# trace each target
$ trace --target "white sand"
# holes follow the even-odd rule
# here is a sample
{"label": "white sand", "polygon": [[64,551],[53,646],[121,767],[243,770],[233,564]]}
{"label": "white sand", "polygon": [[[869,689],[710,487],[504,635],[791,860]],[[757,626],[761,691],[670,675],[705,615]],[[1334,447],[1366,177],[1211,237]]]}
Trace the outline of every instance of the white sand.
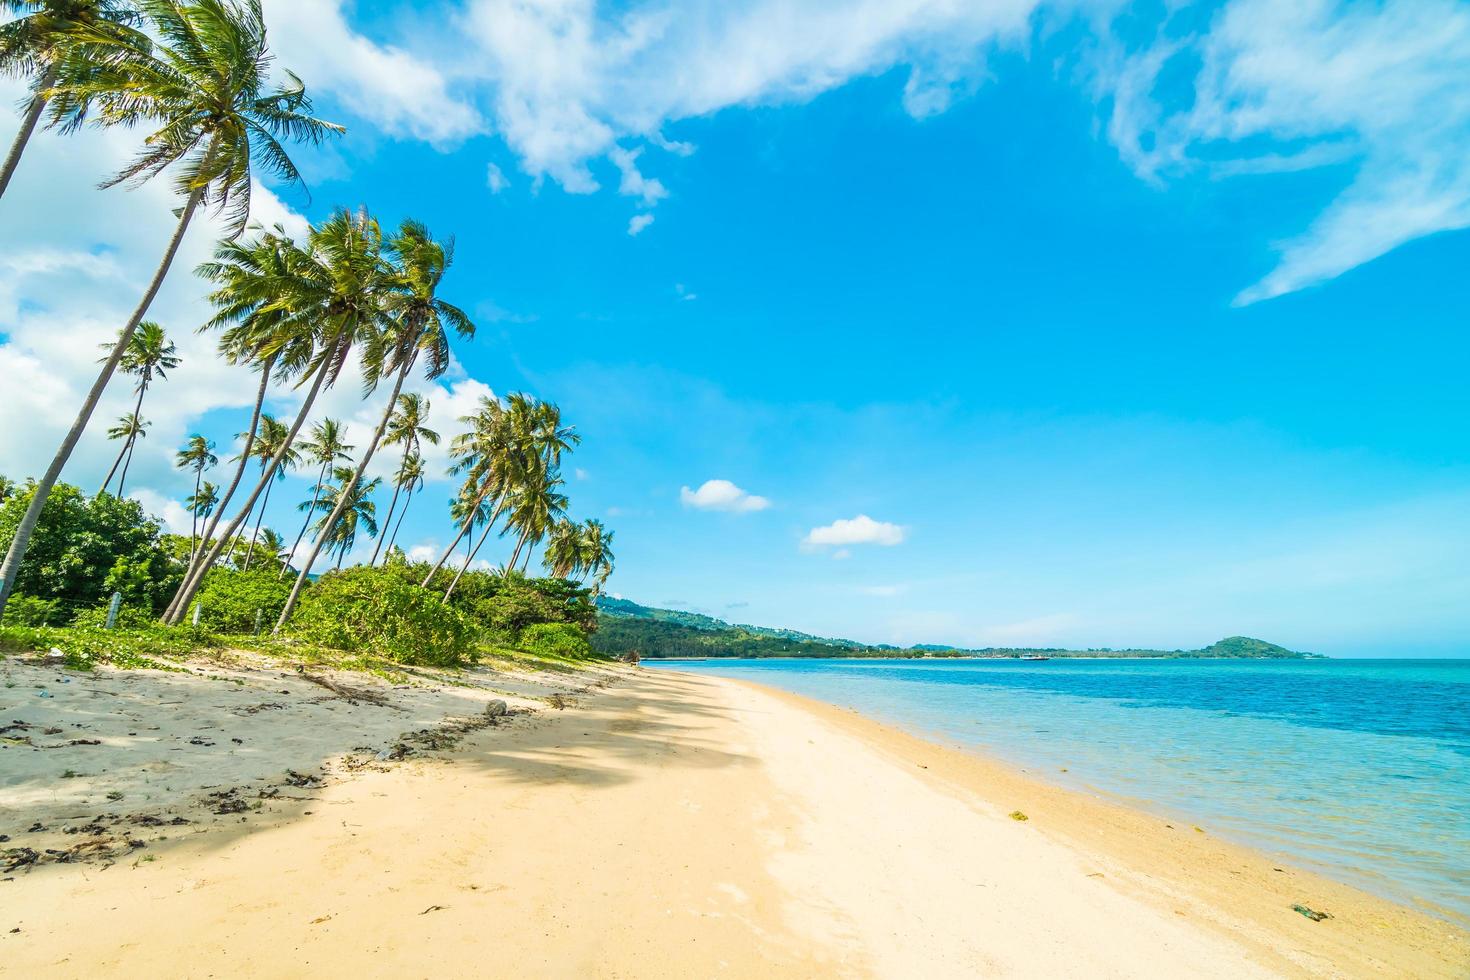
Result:
{"label": "white sand", "polygon": [[[729,681],[631,670],[617,687],[580,696],[577,710],[547,710],[468,735],[458,749],[333,777],[304,802],[276,802],[232,829],[170,837],[101,872],[96,865],[47,865],[0,883],[0,974],[19,976],[404,976],[694,977],[707,976],[1068,977],[1459,976],[1470,963],[1466,936],[1445,924],[1300,873],[1277,873],[1257,855],[1166,831],[1162,821],[1032,782],[985,761],[939,748],[841,712]],[[1336,918],[1315,924],[1290,911],[1292,894],[1330,908]],[[1005,815],[1019,806],[1032,818],[1023,824]]]}

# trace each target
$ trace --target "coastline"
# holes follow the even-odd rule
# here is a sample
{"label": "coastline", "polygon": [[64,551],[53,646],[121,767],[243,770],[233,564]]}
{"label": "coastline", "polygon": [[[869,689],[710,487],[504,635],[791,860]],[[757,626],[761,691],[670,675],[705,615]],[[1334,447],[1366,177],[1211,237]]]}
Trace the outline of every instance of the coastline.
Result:
{"label": "coastline", "polygon": [[[268,976],[320,975],[839,976],[1460,976],[1470,964],[1470,938],[1447,923],[1290,868],[1278,873],[1260,855],[1031,777],[972,754],[944,748],[847,711],[753,684],[674,672],[614,670],[610,685],[463,735],[459,745],[353,771],[337,771],[256,818],[149,844],[149,863],[40,866],[0,884],[0,975],[64,977],[101,969],[118,976],[179,976],[188,949],[207,956],[211,972]],[[1291,901],[1330,911],[1335,918],[1314,923],[1291,911]]]}

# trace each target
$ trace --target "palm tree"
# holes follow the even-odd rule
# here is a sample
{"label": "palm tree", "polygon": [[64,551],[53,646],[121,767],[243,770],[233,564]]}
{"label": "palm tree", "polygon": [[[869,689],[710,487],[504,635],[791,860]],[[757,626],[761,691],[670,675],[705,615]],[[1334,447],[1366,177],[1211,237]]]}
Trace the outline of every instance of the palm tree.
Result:
{"label": "palm tree", "polygon": [[341,460],[350,460],[350,451],[355,447],[344,443],[343,438],[345,429],[340,421],[328,418],[314,425],[312,431],[312,439],[302,444],[302,449],[310,462],[318,463],[320,467],[318,476],[313,488],[313,497],[309,504],[301,508],[307,512],[307,517],[277,577],[284,576],[317,509],[317,503],[323,490],[327,489],[326,480],[328,469]]}
{"label": "palm tree", "polygon": [[[403,393],[398,398],[398,408],[391,417],[383,440],[383,446],[403,445],[403,453],[399,466],[400,476],[411,455],[416,455],[422,441],[437,445],[440,440],[439,433],[424,426],[431,404],[418,393]],[[384,525],[391,524],[403,480],[394,478],[394,491]],[[369,564],[375,565],[384,541],[380,536]]]}
{"label": "palm tree", "polygon": [[275,561],[283,564],[286,558],[284,538],[277,532],[268,527],[259,530],[257,537],[250,545],[250,554],[247,558],[247,566],[249,561],[249,557],[259,553],[261,562]]}
{"label": "palm tree", "polygon": [[[125,373],[136,375],[139,379],[136,389],[137,395],[133,416],[139,418],[144,395],[155,376],[160,380],[166,380],[166,371],[174,369],[181,363],[176,354],[176,345],[168,340],[162,327],[151,321],[144,321],[138,325],[119,364],[119,369]],[[130,463],[135,439],[130,437],[123,447]],[[99,493],[105,492],[112,476],[110,472]],[[110,350],[113,344],[102,344],[103,350]],[[121,480],[117,496],[122,496]],[[123,469],[124,478],[127,470],[126,464]]]}
{"label": "palm tree", "polygon": [[[243,229],[249,210],[253,162],[285,182],[300,183],[300,176],[277,137],[316,144],[342,127],[310,117],[310,102],[297,76],[272,68],[260,0],[137,0],[158,43],[145,54],[125,39],[89,34],[87,65],[60,61],[50,103],[51,120],[67,130],[81,125],[94,109],[98,125],[156,125],[139,156],[102,186],[143,182],[178,163],[175,184],[185,196],[174,232],[157,269],[41,480],[0,567],[0,617],[45,503],[104,390],[168,272],[190,222],[201,204],[227,212],[233,236]],[[271,74],[287,80],[283,89],[266,88]]]}
{"label": "palm tree", "polygon": [[360,327],[370,330],[364,349],[364,364],[370,390],[385,373],[392,372],[394,382],[386,409],[335,509],[325,523],[326,531],[315,541],[279,617],[276,629],[280,630],[289,619],[318,553],[330,538],[333,525],[352,499],[352,490],[375,453],[396,406],[401,388],[420,355],[425,359],[424,374],[427,379],[439,378],[450,365],[449,334],[451,330],[465,340],[473,336],[475,327],[463,311],[438,297],[438,290],[453,258],[453,241],[437,242],[422,224],[406,219],[388,244],[389,257],[395,260],[386,282],[364,272],[364,278],[350,284],[352,291],[362,291],[381,301],[388,319],[364,316]]}
{"label": "palm tree", "polygon": [[[381,477],[366,482],[354,481],[355,470],[350,467],[334,467],[333,475],[337,483],[330,487],[328,497],[317,502],[316,508],[324,512],[314,528],[316,540],[325,542],[328,555],[335,551],[337,556],[335,568],[340,569],[343,558],[353,547],[358,529],[362,528],[371,537],[378,537],[378,527],[375,517],[375,505],[370,498],[382,483]],[[334,513],[339,517],[337,522],[329,524],[329,519]]]}
{"label": "palm tree", "polygon": [[7,500],[15,493],[16,489],[14,481],[7,477],[0,475],[0,503],[4,503]]}
{"label": "palm tree", "polygon": [[[300,453],[291,445],[289,431],[286,426],[267,414],[262,414],[258,437],[255,442],[254,455],[259,459],[262,472],[272,471],[276,482],[284,481],[288,470],[296,468],[300,461]],[[268,476],[267,484],[246,555],[243,570],[248,572],[254,552],[254,543],[260,531],[262,521],[267,508],[271,487]]]}
{"label": "palm tree", "polygon": [[518,532],[517,544],[507,565],[513,569],[523,546],[526,554],[521,566],[523,571],[529,563],[534,548],[564,516],[569,499],[557,489],[565,483],[561,478],[549,475],[543,467],[528,473],[528,479],[516,490],[502,536],[514,530]]}
{"label": "palm tree", "polygon": [[403,460],[395,476],[395,497],[399,489],[406,490],[403,507],[399,512],[399,516],[388,539],[387,548],[391,551],[406,513],[415,491],[422,488],[424,483],[424,466],[422,457],[415,452]]}
{"label": "palm tree", "polygon": [[[289,308],[280,303],[279,285],[287,274],[289,256],[295,247],[280,225],[249,242],[225,241],[216,246],[215,259],[200,266],[198,274],[218,285],[210,297],[217,314],[201,329],[222,328],[219,351],[227,363],[249,365],[259,370],[259,381],[245,443],[232,478],[202,539],[206,546],[216,539],[214,533],[243,477],[251,452],[273,370],[278,382],[285,382],[311,361],[315,337],[307,324],[291,324]],[[206,556],[203,548],[189,567],[163,618],[167,622],[176,621],[176,609],[189,598],[188,587]],[[207,559],[210,564],[218,557],[216,551]]]}
{"label": "palm tree", "polygon": [[136,413],[118,417],[118,424],[107,430],[108,438],[113,440],[124,439],[123,445],[99,493],[105,492],[106,485],[117,471],[119,464],[123,464],[122,476],[119,482],[117,496],[121,499],[128,465],[124,461],[125,456],[130,464],[132,446],[137,438],[146,435],[146,431],[153,423],[142,420]]}
{"label": "palm tree", "polygon": [[[193,434],[184,448],[176,453],[176,466],[181,469],[193,469],[195,473],[195,493],[191,501],[199,497],[203,472],[217,464],[219,459],[214,455],[215,443],[198,434]],[[211,484],[211,497],[208,508],[202,512],[190,504],[188,508],[192,514],[190,561],[191,565],[196,556],[198,535],[198,521],[201,516],[207,517],[218,501],[217,493]]]}
{"label": "palm tree", "polygon": [[87,42],[89,35],[111,35],[121,46],[146,51],[150,44],[146,36],[132,28],[141,21],[132,4],[123,0],[0,0],[0,8],[16,18],[0,27],[0,75],[30,78],[31,93],[16,136],[0,168],[0,197],[4,192],[48,102],[50,91],[65,63],[73,76],[85,76],[93,67],[97,53]]}
{"label": "palm tree", "polygon": [[199,519],[208,517],[214,510],[219,501],[217,485],[209,481],[203,481],[202,485],[196,482],[195,493],[185,500],[185,507],[192,515],[191,542],[191,562],[197,549],[197,532]]}
{"label": "palm tree", "polygon": [[599,520],[589,519],[582,525],[581,536],[582,543],[581,556],[583,571],[592,578],[594,596],[600,593],[604,584],[615,568],[615,558],[612,548],[614,532],[606,529]]}
{"label": "palm tree", "polygon": [[[221,268],[206,264],[201,270],[223,284],[211,297],[227,320],[239,317],[241,329],[259,331],[260,350],[280,354],[283,370],[300,373],[298,387],[312,381],[285,442],[288,447],[304,423],[320,391],[336,382],[354,345],[369,341],[387,318],[380,300],[387,267],[381,256],[381,233],[377,223],[365,212],[336,211],[326,222],[311,228],[306,249],[287,239],[281,242],[280,268],[251,269],[237,266],[227,253]],[[185,578],[166,614],[165,621],[177,625],[221,550],[219,541]],[[220,540],[235,533],[264,488],[269,476],[265,473]],[[375,382],[371,357],[365,357],[367,392]]]}
{"label": "palm tree", "polygon": [[584,542],[581,527],[569,520],[564,519],[557,522],[550,532],[542,559],[543,567],[553,576],[559,578],[569,578],[582,572],[584,565]]}

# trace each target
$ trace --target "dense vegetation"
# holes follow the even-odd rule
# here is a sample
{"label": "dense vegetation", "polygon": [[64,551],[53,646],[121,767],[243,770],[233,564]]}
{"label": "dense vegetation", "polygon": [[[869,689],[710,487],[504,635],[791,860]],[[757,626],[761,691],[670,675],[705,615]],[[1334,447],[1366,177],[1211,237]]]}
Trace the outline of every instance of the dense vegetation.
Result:
{"label": "dense vegetation", "polygon": [[1072,650],[1056,648],[985,648],[969,649],[927,645],[908,646],[866,645],[851,640],[822,638],[794,631],[730,624],[701,614],[647,607],[622,599],[598,598],[599,626],[591,645],[604,656],[625,657],[636,654],[640,659],[778,657],[834,658],[839,657],[908,658],[931,657],[1153,657],[1176,658],[1299,658],[1312,655],[1298,653],[1260,640],[1244,637],[1231,637],[1199,650],[1106,649]]}
{"label": "dense vegetation", "polygon": [[[59,483],[50,496],[33,538],[34,545],[0,631],[0,650],[59,649],[73,667],[105,662],[133,666],[159,666],[150,658],[175,656],[196,648],[234,644],[248,646],[269,642],[270,627],[289,597],[293,584],[279,549],[240,539],[229,557],[210,571],[196,597],[199,620],[172,627],[155,620],[186,570],[194,540],[164,533],[135,500],[120,500],[104,492],[88,498],[76,487]],[[586,637],[597,625],[592,589],[565,578],[530,578],[513,569],[465,570],[409,562],[398,548],[390,548],[381,566],[359,565],[326,573],[302,590],[299,611],[275,642],[368,654],[404,665],[463,666],[496,651],[515,650],[564,661],[595,656]],[[9,481],[0,484],[0,543],[3,547],[27,506],[33,487],[11,493]],[[113,593],[122,596],[114,630],[103,629]]]}

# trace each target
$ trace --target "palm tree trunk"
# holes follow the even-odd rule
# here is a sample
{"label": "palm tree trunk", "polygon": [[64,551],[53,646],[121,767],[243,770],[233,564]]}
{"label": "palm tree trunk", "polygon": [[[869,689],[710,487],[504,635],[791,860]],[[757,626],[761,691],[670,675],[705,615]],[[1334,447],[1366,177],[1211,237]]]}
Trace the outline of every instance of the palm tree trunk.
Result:
{"label": "palm tree trunk", "polygon": [[391,552],[398,533],[412,498],[414,491],[412,484],[410,484],[409,490],[405,498],[405,504],[403,509],[399,513],[398,520],[394,527],[387,544],[388,551]]}
{"label": "palm tree trunk", "polygon": [[268,505],[268,500],[275,481],[272,481],[272,485],[268,485],[257,517],[255,527],[252,533],[247,550],[243,571],[248,571],[252,561],[265,511]]}
{"label": "palm tree trunk", "polygon": [[493,521],[487,523],[478,541],[472,549],[468,551],[464,561],[456,573],[445,593],[443,601],[447,603],[458,583],[471,564],[474,558],[487,539],[494,525]]}
{"label": "palm tree trunk", "polygon": [[342,514],[351,501],[353,492],[374,454],[394,411],[401,388],[413,364],[411,359],[396,375],[393,389],[384,412],[376,429],[351,478],[339,492],[336,505],[321,529],[289,595],[273,631],[278,633],[289,619],[310,571],[324,544],[329,538]]}
{"label": "palm tree trunk", "polygon": [[174,625],[181,621],[190,601],[202,583],[204,576],[223,550],[225,538],[233,536],[254,506],[255,502],[289,450],[295,438],[306,419],[324,382],[332,356],[323,356],[319,364],[312,385],[287,435],[252,492],[243,510],[237,514],[194,571],[187,577],[167,623]]}
{"label": "palm tree trunk", "polygon": [[[239,463],[231,482],[224,495],[218,499],[212,510],[212,519],[206,524],[200,545],[201,552],[208,548],[213,534],[246,470],[268,387],[269,379],[275,358],[271,355],[261,365],[261,378],[254,406],[250,425],[246,434],[246,442],[239,459]],[[171,621],[181,597],[199,559],[196,553],[179,587],[164,614],[164,622]]]}
{"label": "palm tree trunk", "polygon": [[286,560],[278,574],[278,581],[283,578],[286,570],[294,558],[295,553],[309,526],[310,522],[316,511],[321,489],[325,479],[325,475],[329,462],[324,462],[321,467],[314,491],[312,502],[297,538],[293,544]]}
{"label": "palm tree trunk", "polygon": [[196,557],[199,513],[197,509],[203,468],[200,464],[196,469],[196,480],[195,493],[191,507],[191,546],[189,564],[191,567]]}
{"label": "palm tree trunk", "polygon": [[[395,480],[394,487],[394,492],[390,502],[390,507],[382,526],[387,527],[391,522],[401,487],[400,481]],[[375,566],[378,557],[384,543],[384,537],[380,535],[370,561],[370,567]],[[406,462],[410,446],[406,445],[402,462]],[[402,463],[399,471],[402,472]]]}
{"label": "palm tree trunk", "polygon": [[30,101],[18,132],[0,170],[0,197],[2,197],[15,170],[47,102],[45,92],[53,85],[58,73],[58,66],[53,61],[47,65],[37,84],[36,90]]}
{"label": "palm tree trunk", "polygon": [[91,416],[137,327],[157,293],[165,278],[203,194],[203,188],[196,188],[190,194],[182,210],[174,233],[142,299],[120,334],[117,342],[89,392],[82,407],[45,473],[37,485],[30,504],[17,529],[0,570],[0,618],[4,610],[43,507]]}
{"label": "palm tree trunk", "polygon": [[473,514],[489,492],[488,485],[471,506],[470,511],[471,516],[467,517],[456,536],[447,547],[421,583],[421,587],[427,588],[432,576],[443,567],[452,553],[466,533],[470,531],[473,524]]}
{"label": "palm tree trunk", "polygon": [[128,438],[126,446],[127,455],[119,480],[118,490],[116,495],[119,500],[123,499],[125,481],[141,426],[141,406],[148,383],[146,376],[140,380],[133,418],[133,429]]}
{"label": "palm tree trunk", "polygon": [[130,443],[131,437],[124,442],[103,484],[98,492],[98,496],[106,492],[107,488],[122,462]]}

